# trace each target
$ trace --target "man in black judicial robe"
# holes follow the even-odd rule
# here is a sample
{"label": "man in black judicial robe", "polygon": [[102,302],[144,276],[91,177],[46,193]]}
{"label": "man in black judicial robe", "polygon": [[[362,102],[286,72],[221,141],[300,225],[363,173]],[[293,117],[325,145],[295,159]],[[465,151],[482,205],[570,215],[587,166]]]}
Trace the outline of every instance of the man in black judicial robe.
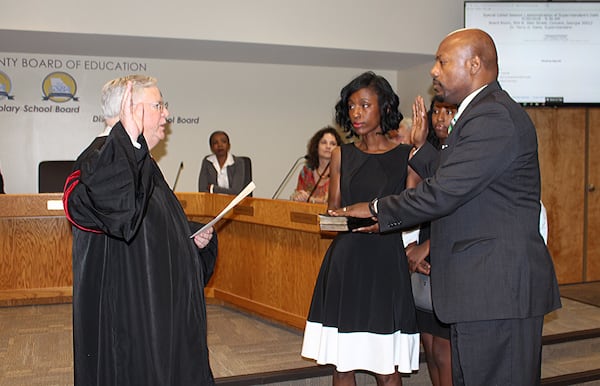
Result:
{"label": "man in black judicial robe", "polygon": [[73,224],[73,322],[75,385],[210,385],[215,383],[209,365],[206,335],[206,314],[203,288],[213,271],[217,253],[217,244],[212,228],[191,239],[192,230],[181,206],[148,151],[164,138],[164,128],[168,112],[154,78],[142,76],[130,76],[110,81],[103,89],[103,111],[109,126],[121,116],[107,136],[98,137],[77,159],[73,173],[67,180],[63,201],[67,217]]}

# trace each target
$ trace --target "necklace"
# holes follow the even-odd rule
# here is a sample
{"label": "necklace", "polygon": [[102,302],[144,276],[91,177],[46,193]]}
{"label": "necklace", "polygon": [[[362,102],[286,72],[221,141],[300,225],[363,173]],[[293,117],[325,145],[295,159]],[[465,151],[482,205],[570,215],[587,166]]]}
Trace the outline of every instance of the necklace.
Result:
{"label": "necklace", "polygon": [[319,177],[318,180],[329,178],[329,172],[328,174],[329,168],[329,163],[327,163],[327,164],[321,173],[318,169],[317,167],[316,171]]}
{"label": "necklace", "polygon": [[317,173],[320,179],[323,178],[327,178],[329,177],[328,168],[326,168],[321,172],[320,173],[317,169]]}

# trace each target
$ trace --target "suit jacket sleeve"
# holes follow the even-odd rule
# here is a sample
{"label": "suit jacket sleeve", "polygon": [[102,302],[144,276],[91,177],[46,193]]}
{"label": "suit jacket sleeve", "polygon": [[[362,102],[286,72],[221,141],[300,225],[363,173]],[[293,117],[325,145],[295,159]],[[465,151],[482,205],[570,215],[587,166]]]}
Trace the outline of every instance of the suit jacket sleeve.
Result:
{"label": "suit jacket sleeve", "polygon": [[[442,151],[439,167],[431,177],[425,179],[414,189],[407,189],[402,194],[381,198],[378,204],[380,229],[382,232],[409,227],[447,215],[483,191],[515,161],[518,137],[515,126],[508,111],[502,104],[493,103],[479,103],[472,108],[467,116],[463,115],[462,122],[458,122],[453,133],[455,137],[448,148]],[[426,172],[427,168],[420,168]]]}

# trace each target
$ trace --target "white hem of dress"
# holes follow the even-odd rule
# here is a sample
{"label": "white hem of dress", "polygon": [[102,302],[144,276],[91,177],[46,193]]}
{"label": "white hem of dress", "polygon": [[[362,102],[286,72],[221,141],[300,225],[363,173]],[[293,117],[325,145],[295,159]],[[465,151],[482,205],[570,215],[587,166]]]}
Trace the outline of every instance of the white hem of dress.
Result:
{"label": "white hem of dress", "polygon": [[319,323],[307,321],[305,330],[301,356],[313,359],[320,365],[333,364],[340,373],[355,370],[365,370],[380,374],[392,374],[397,371],[403,373],[411,373],[419,368],[420,337],[419,333],[413,334],[406,334],[399,331],[392,334],[381,334],[366,332],[339,333],[337,327],[327,327]]}

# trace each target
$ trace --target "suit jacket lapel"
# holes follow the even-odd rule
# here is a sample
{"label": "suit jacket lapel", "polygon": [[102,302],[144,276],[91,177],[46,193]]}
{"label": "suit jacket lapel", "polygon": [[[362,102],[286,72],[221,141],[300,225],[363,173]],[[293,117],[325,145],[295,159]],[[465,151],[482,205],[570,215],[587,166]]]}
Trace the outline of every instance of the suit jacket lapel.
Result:
{"label": "suit jacket lapel", "polygon": [[469,115],[471,110],[482,100],[492,93],[498,90],[502,90],[498,82],[494,81],[486,87],[478,94],[475,97],[469,104],[461,114],[458,119],[453,126],[453,130],[449,135],[447,141],[447,145],[444,149],[449,149],[453,148],[457,140],[459,132],[463,125],[465,121],[465,117]]}

